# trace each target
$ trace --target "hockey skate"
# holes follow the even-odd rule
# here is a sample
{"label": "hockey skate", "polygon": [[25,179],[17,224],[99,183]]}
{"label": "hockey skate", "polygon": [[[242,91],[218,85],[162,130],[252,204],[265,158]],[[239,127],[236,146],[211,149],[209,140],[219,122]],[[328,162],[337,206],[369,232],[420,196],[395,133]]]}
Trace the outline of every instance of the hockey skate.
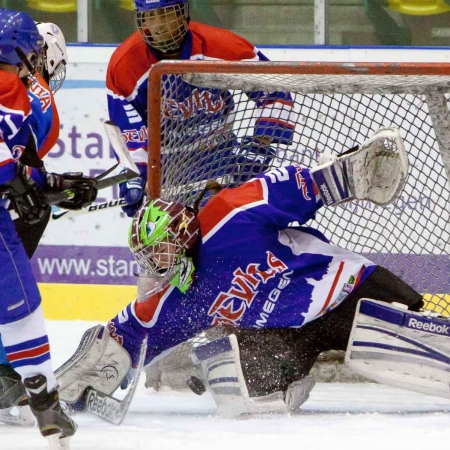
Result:
{"label": "hockey skate", "polygon": [[0,422],[10,425],[29,427],[34,426],[35,420],[30,410],[28,396],[23,385],[20,375],[16,372],[8,365],[0,365]]}
{"label": "hockey skate", "polygon": [[47,378],[41,374],[24,380],[24,385],[29,395],[31,409],[37,420],[40,431],[43,436],[49,440],[50,450],[69,450],[69,442],[71,437],[76,432],[77,425],[62,411],[57,390],[47,392]]}

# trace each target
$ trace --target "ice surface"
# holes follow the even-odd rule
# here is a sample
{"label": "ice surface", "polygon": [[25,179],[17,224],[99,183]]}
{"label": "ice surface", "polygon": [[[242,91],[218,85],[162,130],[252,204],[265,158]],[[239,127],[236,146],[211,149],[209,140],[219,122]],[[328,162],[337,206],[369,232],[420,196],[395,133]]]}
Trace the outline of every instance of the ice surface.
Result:
{"label": "ice surface", "polygon": [[[355,385],[333,384],[317,384],[301,414],[296,416],[270,416],[232,420],[218,418],[215,414],[215,405],[209,393],[199,397],[191,393],[155,392],[144,389],[143,379],[122,426],[116,427],[90,415],[75,416],[80,427],[71,444],[71,450],[133,450],[137,449],[168,450],[357,450],[412,450],[430,448],[437,450],[449,448],[450,431],[450,400],[427,396],[373,384]],[[84,331],[95,323],[78,321],[69,322],[49,321],[47,325],[55,367],[63,363],[75,350]],[[36,450],[47,449],[46,442],[36,429],[13,428],[0,424],[0,450],[32,449]]]}

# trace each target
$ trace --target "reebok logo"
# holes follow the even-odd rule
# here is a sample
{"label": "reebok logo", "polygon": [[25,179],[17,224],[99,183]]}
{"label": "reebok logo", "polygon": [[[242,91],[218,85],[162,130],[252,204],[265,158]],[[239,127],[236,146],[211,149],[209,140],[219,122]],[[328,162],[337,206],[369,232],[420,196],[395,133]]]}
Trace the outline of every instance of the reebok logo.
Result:
{"label": "reebok logo", "polygon": [[325,198],[328,206],[329,205],[333,203],[333,199],[325,183],[321,185],[320,184],[320,189],[322,192]]}
{"label": "reebok logo", "polygon": [[409,318],[408,322],[407,327],[419,330],[427,331],[432,333],[445,335],[449,335],[450,329],[448,325],[434,323],[432,322],[424,322],[419,320],[415,318]]}

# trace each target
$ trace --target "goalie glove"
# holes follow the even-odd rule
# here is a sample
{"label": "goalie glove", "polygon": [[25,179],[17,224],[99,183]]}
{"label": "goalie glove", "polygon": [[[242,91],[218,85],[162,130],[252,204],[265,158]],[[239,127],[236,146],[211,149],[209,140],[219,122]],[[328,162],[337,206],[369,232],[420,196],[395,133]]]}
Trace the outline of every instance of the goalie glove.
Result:
{"label": "goalie glove", "polygon": [[402,190],[405,183],[409,166],[407,155],[403,145],[403,141],[397,128],[385,128],[380,130],[360,147],[354,148],[336,157],[331,157],[331,161],[319,165],[310,171],[311,176],[316,184],[324,204],[330,206],[355,199],[366,200],[380,206],[385,206],[391,203]]}

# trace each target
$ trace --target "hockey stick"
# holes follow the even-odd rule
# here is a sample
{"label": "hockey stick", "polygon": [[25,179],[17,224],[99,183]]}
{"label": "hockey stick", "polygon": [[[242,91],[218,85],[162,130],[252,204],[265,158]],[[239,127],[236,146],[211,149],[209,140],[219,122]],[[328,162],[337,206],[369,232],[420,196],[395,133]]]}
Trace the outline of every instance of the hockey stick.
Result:
{"label": "hockey stick", "polygon": [[[104,124],[105,130],[112,147],[118,158],[119,162],[98,176],[96,177],[97,183],[97,190],[99,190],[118,184],[140,175],[139,170],[131,158],[127,147],[124,142],[119,128],[112,121],[106,121]],[[55,205],[72,197],[77,193],[66,189],[65,191],[53,193],[47,193],[46,197],[48,205]],[[108,177],[106,176],[119,166],[123,166],[125,170],[118,174]]]}
{"label": "hockey stick", "polygon": [[147,339],[146,337],[141,346],[138,365],[136,369],[136,377],[133,379],[128,387],[128,391],[125,397],[121,400],[101,392],[93,388],[87,388],[84,397],[84,412],[88,412],[102,419],[115,425],[120,425],[124,419],[134,396],[144,364],[147,346]]}
{"label": "hockey stick", "polygon": [[99,203],[94,203],[87,207],[79,210],[74,210],[58,209],[52,212],[49,220],[54,221],[61,219],[66,219],[76,217],[82,215],[90,214],[102,211],[108,210],[126,205],[125,199],[121,198],[119,199],[112,199],[105,202]]}

